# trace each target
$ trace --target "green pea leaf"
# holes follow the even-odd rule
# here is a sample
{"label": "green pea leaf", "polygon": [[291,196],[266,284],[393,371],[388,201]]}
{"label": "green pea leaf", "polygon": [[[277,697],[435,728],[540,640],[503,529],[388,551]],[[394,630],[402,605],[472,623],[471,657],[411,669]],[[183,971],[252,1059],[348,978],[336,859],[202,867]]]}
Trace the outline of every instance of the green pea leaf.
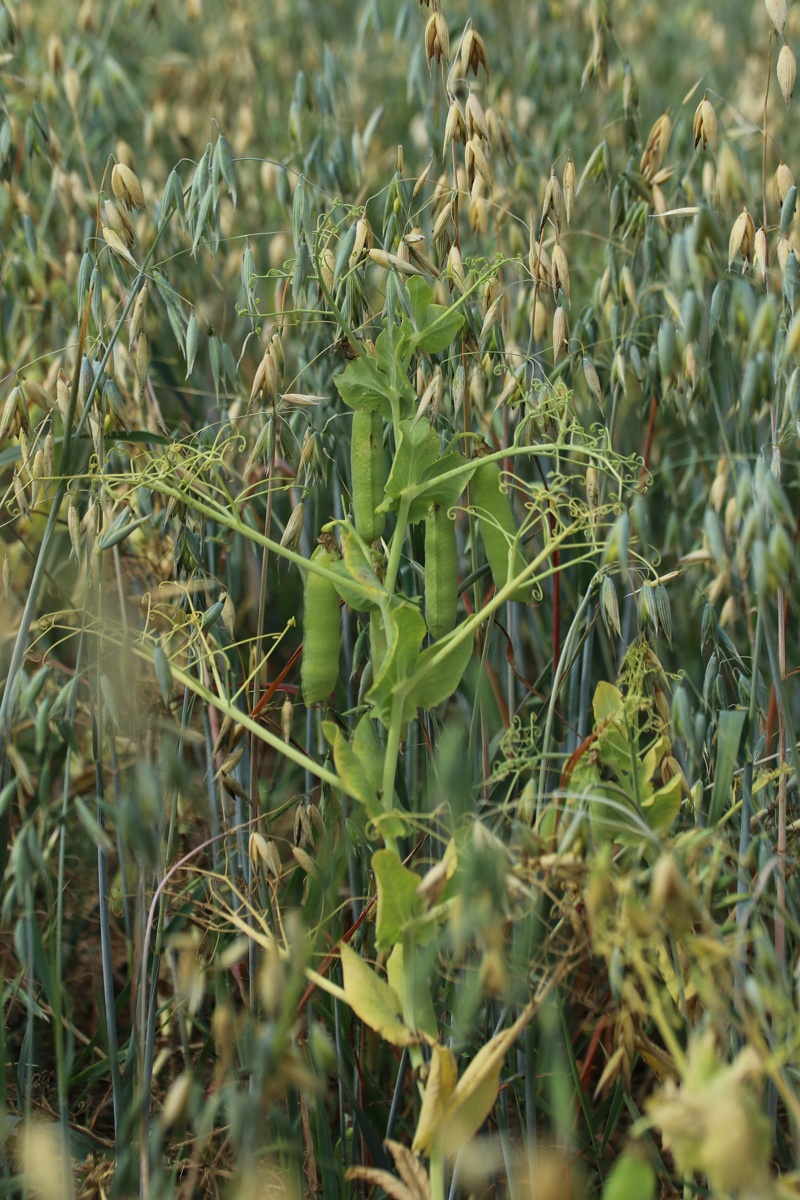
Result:
{"label": "green pea leaf", "polygon": [[350,797],[363,805],[369,819],[380,831],[383,836],[396,838],[406,836],[409,828],[407,820],[382,800],[382,774],[383,752],[371,716],[364,716],[357,724],[352,741],[348,740],[343,730],[336,723],[329,721],[323,722],[323,733],[332,748],[337,773]]}
{"label": "green pea leaf", "polygon": [[413,352],[416,348],[427,354],[439,353],[449,347],[464,324],[464,317],[460,310],[432,303],[433,292],[421,277],[415,277],[409,280],[407,287],[411,300],[416,329],[412,329],[404,321],[403,338]]}
{"label": "green pea leaf", "polygon": [[[391,511],[397,509],[404,492],[422,483],[428,470],[433,467],[439,456],[439,437],[426,421],[414,422],[410,419],[400,423],[396,452],[386,487],[386,497],[377,511]],[[417,506],[418,513],[413,521],[423,520],[426,514],[426,505],[420,502]]]}
{"label": "green pea leaf", "polygon": [[388,332],[384,330],[376,340],[376,357],[365,355],[351,362],[345,370],[335,378],[336,386],[345,404],[353,408],[365,408],[373,412],[378,412],[387,420],[392,419],[394,406],[409,409],[415,398],[415,394],[397,360]]}
{"label": "green pea leaf", "polygon": [[473,647],[472,637],[458,638],[452,635],[419,653],[414,672],[409,683],[404,703],[403,720],[410,720],[419,708],[427,710],[435,707],[454,694],[460,683],[472,655]]}
{"label": "green pea leaf", "polygon": [[420,647],[426,632],[425,622],[418,608],[403,600],[387,610],[384,619],[386,623],[387,647],[383,661],[366,698],[372,706],[374,716],[388,728],[391,721],[393,702],[396,692],[409,682],[420,654]]}
{"label": "green pea leaf", "polygon": [[463,455],[457,451],[451,451],[440,458],[424,471],[419,485],[421,493],[412,501],[409,511],[409,523],[415,523],[424,518],[431,504],[434,503],[445,509],[450,509],[458,502],[477,466],[469,465]]}
{"label": "green pea leaf", "polygon": [[375,876],[377,893],[376,947],[380,951],[390,950],[392,946],[402,942],[404,931],[409,924],[422,916],[425,910],[425,902],[418,892],[420,878],[412,871],[404,867],[394,851],[385,849],[377,851],[373,856],[372,867]]}
{"label": "green pea leaf", "polygon": [[655,1193],[656,1179],[654,1169],[648,1160],[623,1153],[617,1160],[606,1182],[603,1192],[603,1200],[652,1200]]}
{"label": "green pea leaf", "polygon": [[429,982],[435,969],[435,960],[437,953],[436,943],[432,940],[428,946],[415,945],[411,964],[407,967],[402,943],[396,944],[390,954],[386,964],[387,976],[392,991],[398,996],[403,995],[404,972],[409,969],[413,974],[412,984],[413,1002],[413,1026],[418,1032],[422,1032],[434,1043],[438,1040],[439,1028],[433,1003]]}

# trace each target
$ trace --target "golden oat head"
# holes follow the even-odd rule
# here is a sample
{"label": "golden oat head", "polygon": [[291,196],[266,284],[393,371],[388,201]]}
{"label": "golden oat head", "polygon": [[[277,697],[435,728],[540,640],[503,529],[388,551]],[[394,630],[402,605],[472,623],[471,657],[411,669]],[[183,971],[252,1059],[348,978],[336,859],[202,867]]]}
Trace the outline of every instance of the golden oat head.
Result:
{"label": "golden oat head", "polygon": [[467,139],[467,124],[465,115],[461,105],[457,99],[451,97],[445,128],[443,147],[443,155],[450,143],[464,143]]}
{"label": "golden oat head", "polygon": [[569,225],[571,218],[575,193],[575,184],[576,176],[574,163],[570,152],[563,173],[562,187],[566,221]]}
{"label": "golden oat head", "polygon": [[553,319],[553,347],[554,365],[558,362],[559,358],[568,351],[568,326],[566,313],[563,306],[559,305],[555,311]]}
{"label": "golden oat head", "polygon": [[705,94],[695,112],[693,124],[694,145],[696,149],[701,140],[704,149],[710,146],[712,153],[716,153],[718,136],[718,123],[716,113],[713,106]]}
{"label": "golden oat head", "polygon": [[784,43],[778,56],[777,65],[777,78],[783,98],[787,108],[789,107],[793,94],[796,78],[797,65],[795,56],[788,43]]}
{"label": "golden oat head", "polygon": [[640,163],[640,169],[646,180],[652,180],[659,171],[664,161],[671,137],[672,129],[672,124],[668,113],[664,113],[655,122],[650,132]]}
{"label": "golden oat head", "polygon": [[488,63],[485,43],[481,35],[476,32],[470,23],[461,44],[461,68],[465,77],[471,68],[477,77],[479,67],[483,67],[488,78]]}
{"label": "golden oat head", "polygon": [[557,240],[553,250],[552,265],[552,283],[554,295],[557,302],[561,290],[566,296],[568,302],[571,306],[571,290],[568,264],[565,252]]}
{"label": "golden oat head", "polygon": [[729,240],[729,258],[728,263],[729,269],[739,254],[744,261],[745,266],[752,262],[755,244],[755,226],[752,218],[745,205],[742,212],[737,218],[732,228]]}
{"label": "golden oat head", "polygon": [[466,104],[466,119],[468,136],[472,139],[477,137],[488,143],[490,139],[489,130],[483,107],[474,92],[470,92]]}
{"label": "golden oat head", "polygon": [[554,166],[552,166],[550,176],[546,187],[539,227],[538,237],[541,238],[547,219],[551,217],[558,233],[562,226],[562,218],[565,214],[564,201],[560,183],[556,175]]}
{"label": "golden oat head", "polygon": [[761,226],[755,234],[754,247],[754,261],[760,268],[766,274],[769,265],[768,244],[765,227]]}
{"label": "golden oat head", "polygon": [[141,183],[133,170],[124,163],[117,162],[112,169],[112,189],[118,202],[123,205],[129,210],[136,209],[145,209],[145,199]]}
{"label": "golden oat head", "polygon": [[435,59],[439,63],[444,59],[447,63],[449,59],[449,34],[446,21],[441,11],[437,9],[431,14],[426,25],[425,34],[425,44],[426,56],[429,67]]}
{"label": "golden oat head", "polygon": [[787,0],[765,0],[765,6],[770,20],[775,30],[779,35],[783,36],[787,18]]}
{"label": "golden oat head", "polygon": [[795,186],[795,180],[792,171],[785,162],[781,159],[773,180],[773,184],[778,207],[781,208],[789,192]]}

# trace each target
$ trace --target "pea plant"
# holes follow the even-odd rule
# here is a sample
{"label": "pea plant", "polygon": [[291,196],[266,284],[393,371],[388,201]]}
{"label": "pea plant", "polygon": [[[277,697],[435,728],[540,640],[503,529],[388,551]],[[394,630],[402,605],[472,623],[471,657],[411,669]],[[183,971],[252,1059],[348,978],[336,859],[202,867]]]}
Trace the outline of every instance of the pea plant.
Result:
{"label": "pea plant", "polygon": [[798,706],[794,687],[800,334],[792,108],[800,9],[783,1],[661,10],[630,0],[552,3],[371,0],[353,5],[81,4],[73,20],[48,1],[0,6],[0,240],[0,468],[5,616],[0,643],[0,878],[2,882],[0,1188],[6,1195],[85,1196],[527,1196],[794,1195],[799,1117],[794,969],[799,907],[794,873]]}

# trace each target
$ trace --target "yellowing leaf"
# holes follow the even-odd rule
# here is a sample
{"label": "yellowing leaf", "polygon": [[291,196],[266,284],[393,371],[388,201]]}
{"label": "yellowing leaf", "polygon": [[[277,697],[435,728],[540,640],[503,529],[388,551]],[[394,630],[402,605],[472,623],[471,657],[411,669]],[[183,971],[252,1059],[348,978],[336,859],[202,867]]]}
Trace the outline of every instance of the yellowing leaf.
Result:
{"label": "yellowing leaf", "polygon": [[[470,1063],[447,1099],[444,1083],[449,1083],[450,1075],[444,1080],[441,1071],[434,1077],[434,1057],[413,1147],[418,1154],[427,1152],[436,1139],[440,1142],[442,1152],[449,1157],[453,1156],[474,1136],[493,1107],[499,1090],[502,1066],[506,1054],[521,1032],[533,1017],[537,1004],[531,1001],[511,1027],[498,1034],[481,1048]],[[446,1061],[449,1069],[455,1070],[455,1062],[449,1049],[437,1047],[440,1052],[440,1063]],[[441,1055],[450,1055],[450,1059],[442,1059]],[[429,1088],[433,1091],[429,1102]]]}
{"label": "yellowing leaf", "polygon": [[456,1087],[457,1075],[457,1067],[455,1057],[449,1047],[433,1046],[430,1067],[417,1129],[412,1148],[416,1154],[424,1154],[428,1152],[442,1125],[444,1113]]}
{"label": "yellowing leaf", "polygon": [[[439,1028],[433,1004],[429,983],[432,965],[430,954],[435,947],[428,948],[429,957],[426,962],[426,951],[415,945],[413,989],[413,1023],[416,1031],[425,1035],[432,1045],[438,1041]],[[398,996],[403,994],[404,953],[402,944],[396,944],[389,956],[386,966],[389,985],[393,992]]]}
{"label": "yellowing leaf", "polygon": [[414,1034],[401,1020],[401,1005],[391,988],[350,947],[343,943],[340,950],[342,963],[344,991],[348,1005],[363,1022],[390,1043],[401,1047],[416,1043],[418,1039]]}

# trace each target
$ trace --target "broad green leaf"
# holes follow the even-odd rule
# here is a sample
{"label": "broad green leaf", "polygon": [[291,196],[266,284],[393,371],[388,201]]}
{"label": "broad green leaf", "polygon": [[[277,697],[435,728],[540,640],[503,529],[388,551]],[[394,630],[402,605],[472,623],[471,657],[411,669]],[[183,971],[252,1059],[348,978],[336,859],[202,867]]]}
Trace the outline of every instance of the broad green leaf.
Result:
{"label": "broad green leaf", "polygon": [[355,750],[354,744],[350,743],[341,727],[332,721],[324,721],[323,732],[332,748],[336,771],[345,786],[348,795],[364,804],[369,814],[380,809],[380,779],[376,779],[369,768],[369,764],[364,764]]}
{"label": "broad green leaf", "polygon": [[364,716],[358,723],[351,743],[347,739],[346,734],[334,721],[323,722],[323,733],[332,748],[337,774],[342,781],[348,795],[363,804],[370,821],[379,828],[382,836],[395,838],[405,836],[408,831],[408,822],[400,815],[396,815],[389,805],[384,805],[382,794],[382,772],[383,752],[370,716]]}
{"label": "broad green leaf", "polygon": [[431,305],[428,314],[430,318],[425,329],[416,339],[417,347],[422,351],[429,354],[438,353],[449,347],[464,324],[464,317],[460,312],[437,305]]}
{"label": "broad green leaf", "polygon": [[[414,975],[413,982],[413,1014],[415,1030],[423,1032],[434,1043],[438,1041],[439,1027],[433,1004],[429,981],[435,977],[435,964],[432,959],[437,953],[436,946],[433,942],[426,947],[415,946],[413,966]],[[398,943],[393,949],[386,963],[389,984],[395,994],[399,996],[403,994],[404,952],[403,944]]]}
{"label": "broad green leaf", "polygon": [[373,855],[372,868],[375,876],[377,893],[376,948],[380,951],[390,950],[392,946],[402,941],[405,928],[425,913],[425,902],[418,892],[420,877],[402,865],[393,850],[379,850]]}
{"label": "broad green leaf", "polygon": [[363,408],[378,412],[389,421],[392,417],[393,405],[407,401],[407,409],[414,400],[414,392],[398,363],[388,333],[385,329],[376,340],[376,357],[366,355],[355,360],[335,379],[336,386],[344,402],[352,408]]}
{"label": "broad green leaf", "polygon": [[[412,525],[425,518],[430,504],[435,503],[444,508],[450,509],[458,502],[477,466],[470,465],[468,469],[460,470],[467,467],[467,460],[458,451],[451,451],[435,461],[432,465],[423,472],[419,487],[425,488],[411,503],[408,520]],[[459,474],[446,479],[442,476],[459,469]]]}
{"label": "broad green leaf", "polygon": [[472,655],[473,647],[472,639],[464,637],[459,640],[445,641],[426,648],[419,655],[404,703],[404,720],[410,720],[419,708],[426,710],[433,708],[454,694],[460,683]]}
{"label": "broad green leaf", "polygon": [[[439,437],[425,419],[416,423],[410,418],[400,423],[396,452],[386,487],[386,497],[377,511],[391,511],[397,508],[404,491],[423,482],[426,471],[432,467],[439,455]],[[427,506],[419,505],[419,514],[414,520],[423,520]]]}
{"label": "broad green leaf", "polygon": [[397,689],[408,681],[418,658],[421,644],[426,633],[425,622],[417,607],[407,602],[401,602],[386,610],[383,618],[387,623],[387,650],[379,671],[366,697],[367,701],[373,706],[373,715],[388,728],[391,718],[393,698]]}
{"label": "broad green leaf", "polygon": [[407,287],[411,300],[416,330],[404,330],[404,339],[412,350],[416,348],[428,354],[439,353],[450,345],[464,324],[464,315],[456,309],[432,303],[433,293],[428,284],[420,277],[414,277],[408,281]]}
{"label": "broad green leaf", "polygon": [[357,1017],[391,1044],[400,1047],[414,1044],[419,1040],[401,1019],[402,1006],[389,985],[373,970],[345,942],[340,948],[343,976],[343,986],[349,1006]]}
{"label": "broad green leaf", "polygon": [[416,276],[409,279],[406,286],[410,297],[414,320],[418,329],[424,328],[426,321],[426,315],[433,301],[433,291],[421,276]]}
{"label": "broad green leaf", "polygon": [[617,1160],[606,1182],[603,1192],[603,1200],[652,1200],[655,1194],[656,1180],[655,1172],[650,1162],[645,1158],[623,1153]]}
{"label": "broad green leaf", "polygon": [[391,419],[391,402],[393,395],[389,379],[381,370],[376,360],[369,355],[350,362],[346,370],[335,378],[335,384],[345,404],[352,408],[364,408],[374,412],[378,412],[387,420]]}
{"label": "broad green leaf", "polygon": [[593,699],[593,711],[596,725],[599,729],[599,733],[604,761],[615,771],[631,771],[631,753],[629,740],[625,728],[625,718],[624,701],[622,694],[617,687],[605,681],[599,681]]}

